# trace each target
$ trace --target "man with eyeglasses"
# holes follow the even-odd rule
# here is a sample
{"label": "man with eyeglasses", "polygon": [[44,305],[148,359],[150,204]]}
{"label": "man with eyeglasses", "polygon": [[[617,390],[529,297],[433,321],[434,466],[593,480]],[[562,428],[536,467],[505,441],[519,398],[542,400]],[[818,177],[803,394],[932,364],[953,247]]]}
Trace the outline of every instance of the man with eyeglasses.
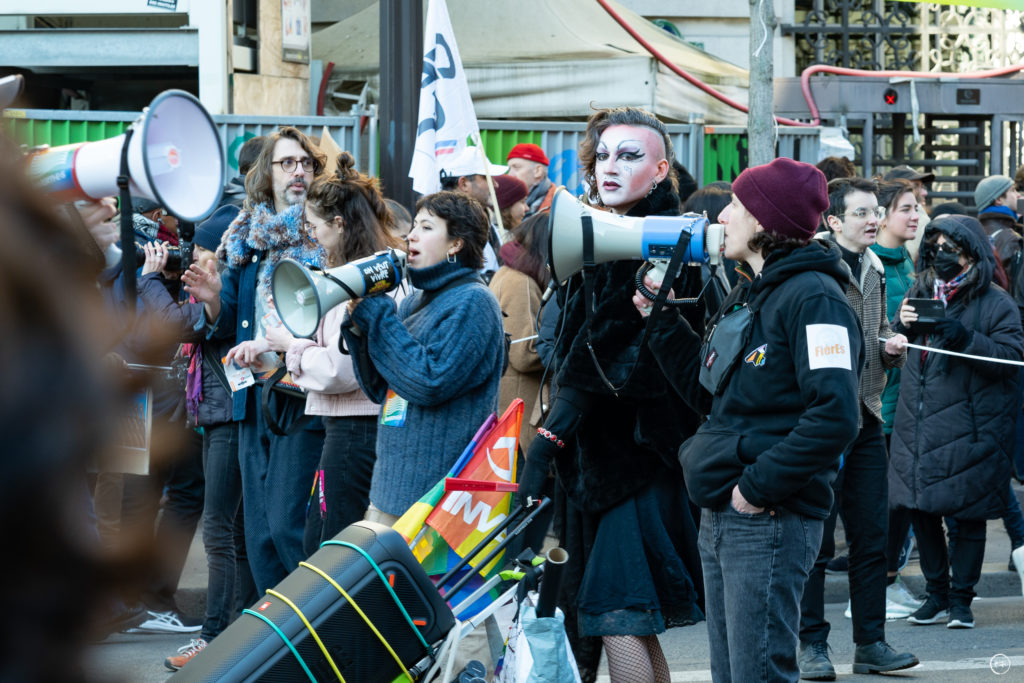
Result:
{"label": "man with eyeglasses", "polygon": [[[305,224],[304,205],[307,190],[314,177],[324,170],[325,157],[305,134],[293,127],[283,127],[269,136],[245,180],[246,198],[243,210],[226,230],[217,253],[229,263],[218,294],[218,277],[193,265],[184,276],[188,291],[205,304],[205,319],[199,323],[208,326],[208,338],[234,338],[235,346],[226,354],[226,364],[250,368],[256,377],[264,376],[284,364],[265,339],[266,329],[281,325],[271,293],[271,273],[284,256],[323,268],[326,256]],[[296,422],[304,416],[305,399],[257,383],[232,393],[232,419],[239,423],[238,448],[247,554],[259,595],[289,574],[305,557],[303,546],[305,503],[322,448],[324,433],[319,417],[303,425]],[[271,392],[264,404],[264,392]]]}
{"label": "man with eyeglasses", "polygon": [[826,522],[820,551],[808,578],[801,603],[800,645],[798,660],[802,680],[835,680],[836,673],[828,655],[829,624],[824,615],[824,569],[835,550],[834,535],[837,512],[841,509],[849,545],[849,579],[855,648],[853,673],[881,673],[908,668],[919,663],[912,653],[897,653],[885,640],[887,562],[885,554],[888,523],[888,462],[883,434],[880,395],[885,383],[885,369],[904,365],[906,336],[892,332],[887,318],[884,268],[879,258],[868,247],[874,244],[885,209],[878,205],[875,182],[864,178],[837,178],[828,183],[829,207],[824,219],[831,232],[818,238],[835,243],[851,273],[845,296],[861,322],[864,336],[865,362],[859,382],[859,433],[843,454],[838,475],[833,485],[836,493],[832,513]]}

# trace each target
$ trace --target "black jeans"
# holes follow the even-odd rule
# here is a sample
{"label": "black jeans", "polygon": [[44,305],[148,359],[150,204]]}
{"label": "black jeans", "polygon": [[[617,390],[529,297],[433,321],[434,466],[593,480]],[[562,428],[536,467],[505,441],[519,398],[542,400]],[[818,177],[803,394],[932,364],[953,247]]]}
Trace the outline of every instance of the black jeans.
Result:
{"label": "black jeans", "polygon": [[352,523],[363,519],[369,504],[369,492],[376,456],[377,416],[344,416],[340,417],[324,417],[325,437],[318,469],[323,482],[324,508],[320,506],[320,478],[310,501],[307,512],[303,546],[307,556],[316,552],[322,542],[331,539]]}
{"label": "black jeans", "polygon": [[242,490],[238,454],[238,424],[234,422],[204,427],[203,459],[206,482],[205,506],[202,520],[204,545],[207,557],[208,571],[207,605],[201,637],[208,642],[221,633],[236,617],[241,609],[254,601],[255,587],[244,549],[244,516],[241,503]]}
{"label": "black jeans", "polygon": [[951,603],[969,606],[975,595],[974,588],[981,576],[986,536],[986,520],[955,519],[955,524],[951,524],[949,546],[947,550],[942,516],[911,509],[910,513],[917,540],[922,572],[925,576],[927,593],[943,605]]}
{"label": "black jeans", "polygon": [[[886,542],[889,516],[887,478],[888,462],[880,423],[868,413],[864,413],[864,424],[855,440],[846,451],[843,466],[834,484],[836,492],[835,506],[842,511],[849,545],[849,579],[854,642],[859,645],[870,644],[885,638]],[[820,551],[808,578],[801,603],[800,640],[804,642],[827,641],[831,626],[824,616],[824,588],[825,566],[834,553],[835,515],[831,515],[825,527]]]}

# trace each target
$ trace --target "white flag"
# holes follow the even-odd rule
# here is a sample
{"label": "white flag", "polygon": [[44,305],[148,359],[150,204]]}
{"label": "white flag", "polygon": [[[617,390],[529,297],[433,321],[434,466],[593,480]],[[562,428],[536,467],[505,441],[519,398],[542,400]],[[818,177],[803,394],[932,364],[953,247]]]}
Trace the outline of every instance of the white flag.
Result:
{"label": "white flag", "polygon": [[424,53],[416,144],[409,173],[415,191],[425,195],[440,190],[439,174],[446,160],[454,157],[466,147],[467,138],[479,139],[479,128],[448,13],[444,0],[429,0],[424,38]]}

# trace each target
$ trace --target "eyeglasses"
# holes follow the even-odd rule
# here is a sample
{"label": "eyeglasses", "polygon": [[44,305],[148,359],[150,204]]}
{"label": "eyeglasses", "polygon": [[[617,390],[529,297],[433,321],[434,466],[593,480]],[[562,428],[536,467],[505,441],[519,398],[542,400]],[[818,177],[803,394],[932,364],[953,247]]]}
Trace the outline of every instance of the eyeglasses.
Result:
{"label": "eyeglasses", "polygon": [[287,173],[293,172],[296,168],[299,163],[305,172],[312,172],[315,167],[315,163],[313,159],[309,157],[305,157],[299,160],[289,157],[287,158],[270,162],[273,164],[280,164],[283,171]]}
{"label": "eyeglasses", "polygon": [[847,212],[845,216],[853,217],[859,219],[864,219],[869,217],[869,215],[873,215],[880,220],[885,218],[886,210],[884,207],[876,207],[872,209],[862,207],[853,211]]}
{"label": "eyeglasses", "polygon": [[958,255],[962,253],[960,249],[953,244],[949,242],[944,242],[937,245],[938,250],[942,251],[948,254],[954,255]]}

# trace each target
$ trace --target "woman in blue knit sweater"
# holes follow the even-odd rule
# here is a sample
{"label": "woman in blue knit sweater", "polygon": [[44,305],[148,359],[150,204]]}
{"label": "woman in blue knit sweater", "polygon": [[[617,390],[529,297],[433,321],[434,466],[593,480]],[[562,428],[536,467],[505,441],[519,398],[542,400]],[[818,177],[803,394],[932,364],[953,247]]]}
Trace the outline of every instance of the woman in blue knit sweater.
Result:
{"label": "woman in blue knit sweater", "polygon": [[366,395],[382,405],[377,437],[377,458],[371,485],[369,519],[390,524],[446,474],[481,424],[497,407],[498,390],[504,363],[505,350],[500,307],[495,298],[477,274],[488,235],[488,221],[480,202],[460,193],[442,192],[424,197],[417,203],[415,220],[409,236],[408,278],[418,291],[397,305],[391,297],[375,296],[351,302],[341,331],[354,359],[357,378]]}

